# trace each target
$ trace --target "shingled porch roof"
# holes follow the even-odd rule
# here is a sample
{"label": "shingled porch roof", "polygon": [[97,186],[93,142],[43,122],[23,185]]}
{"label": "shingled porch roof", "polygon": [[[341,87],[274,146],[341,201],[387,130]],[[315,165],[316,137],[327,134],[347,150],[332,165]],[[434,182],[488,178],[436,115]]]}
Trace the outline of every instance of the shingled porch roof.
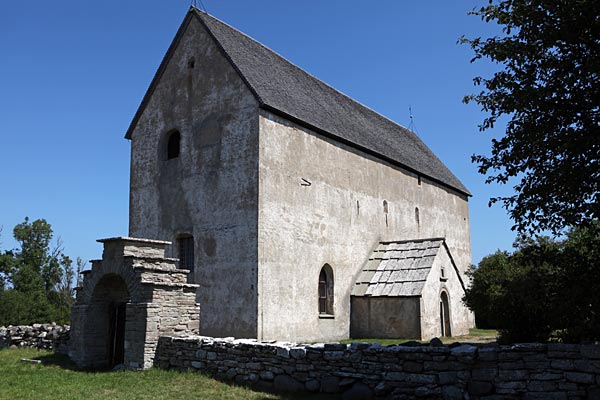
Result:
{"label": "shingled porch roof", "polygon": [[126,133],[126,138],[130,139],[133,131],[182,34],[192,18],[197,18],[216,42],[223,54],[237,71],[257,100],[261,108],[297,123],[328,137],[427,178],[469,196],[470,192],[421,140],[416,134],[352,99],[296,66],[260,43],[210,15],[192,7],[178,31]]}
{"label": "shingled porch roof", "polygon": [[363,268],[356,281],[352,291],[353,296],[387,297],[408,296],[420,296],[436,256],[444,242],[444,238],[433,238],[405,241],[381,242],[376,248]]}

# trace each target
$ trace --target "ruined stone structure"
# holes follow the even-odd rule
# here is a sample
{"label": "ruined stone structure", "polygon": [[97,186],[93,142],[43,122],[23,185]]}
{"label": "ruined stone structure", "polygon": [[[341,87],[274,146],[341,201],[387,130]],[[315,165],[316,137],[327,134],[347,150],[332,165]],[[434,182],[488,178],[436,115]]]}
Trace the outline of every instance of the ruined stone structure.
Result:
{"label": "ruined stone structure", "polygon": [[[159,261],[170,266],[168,278],[185,290],[185,314],[193,307],[187,296],[195,289],[197,303],[201,304],[200,333],[205,335],[307,341],[346,339],[352,333],[373,336],[411,336],[424,339],[435,336],[466,333],[475,320],[461,302],[471,258],[468,206],[469,191],[415,134],[340,93],[252,39],[211,16],[192,7],[182,23],[125,136],[131,141],[130,236],[160,240],[167,256],[178,260],[178,267],[191,271],[187,281],[199,287],[185,286],[184,274],[174,273],[175,261]],[[110,290],[117,303],[143,296],[134,302],[150,302],[166,313],[167,307],[183,310],[175,299],[171,305],[147,300],[134,283],[116,282],[133,273],[125,262],[104,262],[94,266],[94,282],[86,278],[80,307],[90,307],[91,293]],[[112,264],[124,266],[113,279],[94,289]],[[140,348],[135,362],[145,366],[149,358],[140,358],[154,346],[136,335],[135,344],[147,343],[145,351]],[[150,330],[136,312],[134,324],[154,342],[158,333]],[[73,321],[74,336],[85,338],[81,326]],[[75,320],[87,314],[75,308]],[[104,351],[97,350],[100,361],[106,359]],[[130,318],[128,302],[126,326]]]}
{"label": "ruined stone structure", "polygon": [[76,305],[72,308],[69,356],[78,366],[94,368],[112,367],[122,364],[128,368],[147,368],[152,366],[159,337],[165,335],[187,334],[198,330],[199,308],[195,301],[196,284],[187,284],[188,271],[176,268],[176,260],[163,257],[165,249],[169,242],[127,238],[99,239],[104,245],[103,259],[92,261],[92,270],[85,271],[82,287],[77,291]]}

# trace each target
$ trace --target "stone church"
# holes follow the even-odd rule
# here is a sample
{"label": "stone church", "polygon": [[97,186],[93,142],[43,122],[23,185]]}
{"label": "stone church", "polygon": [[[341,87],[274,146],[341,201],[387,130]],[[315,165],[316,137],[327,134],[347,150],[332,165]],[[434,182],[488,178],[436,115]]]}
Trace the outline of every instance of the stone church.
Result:
{"label": "stone church", "polygon": [[[131,145],[129,238],[104,239],[104,255],[86,276],[73,311],[72,356],[80,365],[107,364],[142,358],[138,365],[148,366],[159,334],[199,330],[201,335],[314,342],[363,337],[405,337],[421,339],[467,333],[475,319],[462,302],[471,256],[467,189],[415,134],[332,88],[248,36],[196,8],[190,8],[125,134]],[[93,336],[100,345],[93,351],[87,347]]]}

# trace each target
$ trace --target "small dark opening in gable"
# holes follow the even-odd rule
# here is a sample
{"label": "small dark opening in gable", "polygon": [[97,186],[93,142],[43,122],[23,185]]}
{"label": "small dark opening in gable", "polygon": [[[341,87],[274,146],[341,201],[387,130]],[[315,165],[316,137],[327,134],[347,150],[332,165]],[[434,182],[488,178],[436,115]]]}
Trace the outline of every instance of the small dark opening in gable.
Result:
{"label": "small dark opening in gable", "polygon": [[193,69],[195,66],[195,58],[192,57],[188,62],[188,67],[189,69]]}
{"label": "small dark opening in gable", "polygon": [[167,159],[173,159],[179,157],[180,151],[180,134],[178,131],[174,131],[169,134],[167,146]]}

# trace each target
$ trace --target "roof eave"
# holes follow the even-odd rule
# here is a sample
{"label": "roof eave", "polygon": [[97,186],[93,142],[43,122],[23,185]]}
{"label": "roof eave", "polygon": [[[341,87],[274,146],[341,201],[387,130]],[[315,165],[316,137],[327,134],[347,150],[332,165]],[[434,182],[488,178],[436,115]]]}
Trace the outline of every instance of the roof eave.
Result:
{"label": "roof eave", "polygon": [[311,130],[323,136],[353,148],[408,171],[426,178],[441,185],[469,197],[473,196],[468,190],[464,190],[451,185],[441,180],[423,173],[398,161],[350,141],[333,134],[318,127],[310,124],[304,121],[278,109],[262,102],[260,102],[259,107],[265,110]]}
{"label": "roof eave", "polygon": [[466,286],[463,280],[459,270],[456,264],[448,246],[445,239],[444,239],[443,244],[443,245],[449,257],[454,270],[464,291],[466,291]]}

